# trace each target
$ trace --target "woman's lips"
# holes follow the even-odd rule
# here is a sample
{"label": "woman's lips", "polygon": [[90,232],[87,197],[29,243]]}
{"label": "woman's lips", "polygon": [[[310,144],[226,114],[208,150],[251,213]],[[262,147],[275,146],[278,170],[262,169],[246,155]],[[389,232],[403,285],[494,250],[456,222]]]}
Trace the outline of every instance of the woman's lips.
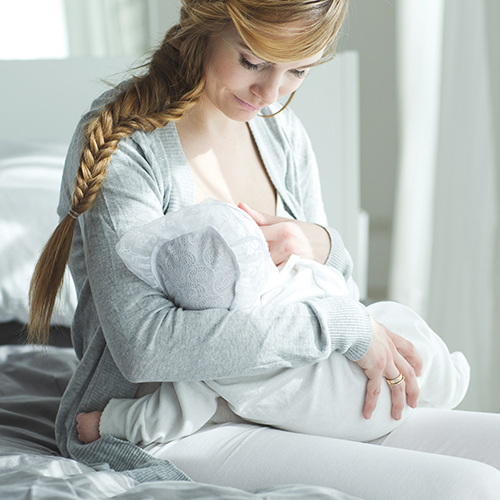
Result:
{"label": "woman's lips", "polygon": [[245,109],[251,111],[258,111],[262,108],[254,106],[241,99],[236,96],[235,97],[236,99],[240,105],[241,106]]}

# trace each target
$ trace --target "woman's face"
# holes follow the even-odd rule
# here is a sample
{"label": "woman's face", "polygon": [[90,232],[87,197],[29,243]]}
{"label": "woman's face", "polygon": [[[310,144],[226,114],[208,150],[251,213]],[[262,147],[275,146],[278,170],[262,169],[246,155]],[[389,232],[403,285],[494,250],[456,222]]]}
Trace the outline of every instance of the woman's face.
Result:
{"label": "woman's face", "polygon": [[237,32],[233,27],[228,33],[215,37],[210,41],[204,67],[206,76],[206,85],[203,101],[207,101],[217,109],[233,120],[246,122],[251,119],[264,107],[273,103],[280,98],[298,89],[308,72],[308,68],[320,59],[323,51],[307,59],[301,61],[289,63],[272,63],[262,60],[252,53],[242,40]]}

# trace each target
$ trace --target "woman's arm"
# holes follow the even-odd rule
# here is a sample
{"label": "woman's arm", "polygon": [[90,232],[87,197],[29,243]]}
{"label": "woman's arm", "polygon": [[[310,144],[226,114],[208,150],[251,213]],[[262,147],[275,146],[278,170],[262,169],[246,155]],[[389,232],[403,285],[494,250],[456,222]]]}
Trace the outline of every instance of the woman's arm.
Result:
{"label": "woman's arm", "polygon": [[[364,355],[369,346],[371,333],[368,315],[363,308],[346,297],[338,297],[281,307],[229,312],[225,310],[189,311],[177,308],[160,293],[154,290],[128,270],[116,252],[115,245],[126,231],[162,216],[165,209],[170,209],[175,200],[173,186],[178,180],[168,178],[170,171],[166,169],[159,149],[148,151],[147,134],[141,134],[135,139],[123,140],[113,157],[103,186],[93,206],[78,219],[81,236],[73,255],[82,255],[83,263],[73,263],[73,269],[78,269],[76,278],[86,295],[81,295],[74,326],[74,333],[88,331],[89,325],[101,326],[113,359],[125,377],[132,382],[198,380],[255,374],[278,368],[314,363],[327,357],[334,349],[355,360]],[[66,183],[71,186],[71,176],[67,176]]]}

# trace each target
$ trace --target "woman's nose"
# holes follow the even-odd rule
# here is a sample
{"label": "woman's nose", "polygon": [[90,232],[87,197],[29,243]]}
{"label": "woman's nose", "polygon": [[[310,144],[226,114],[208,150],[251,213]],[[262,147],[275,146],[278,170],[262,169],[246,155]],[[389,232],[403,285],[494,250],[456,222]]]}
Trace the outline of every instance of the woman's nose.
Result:
{"label": "woman's nose", "polygon": [[269,105],[275,102],[279,99],[280,95],[280,78],[269,75],[262,75],[261,79],[251,87],[251,91],[258,97],[259,97],[264,105]]}

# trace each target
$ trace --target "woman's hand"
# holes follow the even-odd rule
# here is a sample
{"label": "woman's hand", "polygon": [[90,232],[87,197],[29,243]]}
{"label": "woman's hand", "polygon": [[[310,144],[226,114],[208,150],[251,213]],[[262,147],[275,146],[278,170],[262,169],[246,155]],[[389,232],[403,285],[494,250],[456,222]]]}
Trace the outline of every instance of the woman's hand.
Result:
{"label": "woman's hand", "polygon": [[303,258],[314,260],[322,264],[326,262],[329,254],[331,245],[330,238],[326,230],[322,227],[316,224],[299,221],[292,219],[274,216],[255,211],[242,202],[238,206],[253,218],[260,227],[268,244],[272,259],[276,266],[286,263],[286,262],[293,253]]}
{"label": "woman's hand", "polygon": [[382,378],[390,380],[396,379],[401,372],[405,378],[402,383],[391,386],[392,404],[391,416],[396,420],[400,420],[405,403],[405,399],[410,407],[416,408],[419,392],[416,376],[420,376],[422,368],[422,359],[411,342],[392,332],[383,325],[371,317],[372,335],[371,344],[366,354],[356,362],[365,372],[368,378],[366,399],[363,415],[366,419],[370,418],[376,406],[382,383],[386,383]]}

